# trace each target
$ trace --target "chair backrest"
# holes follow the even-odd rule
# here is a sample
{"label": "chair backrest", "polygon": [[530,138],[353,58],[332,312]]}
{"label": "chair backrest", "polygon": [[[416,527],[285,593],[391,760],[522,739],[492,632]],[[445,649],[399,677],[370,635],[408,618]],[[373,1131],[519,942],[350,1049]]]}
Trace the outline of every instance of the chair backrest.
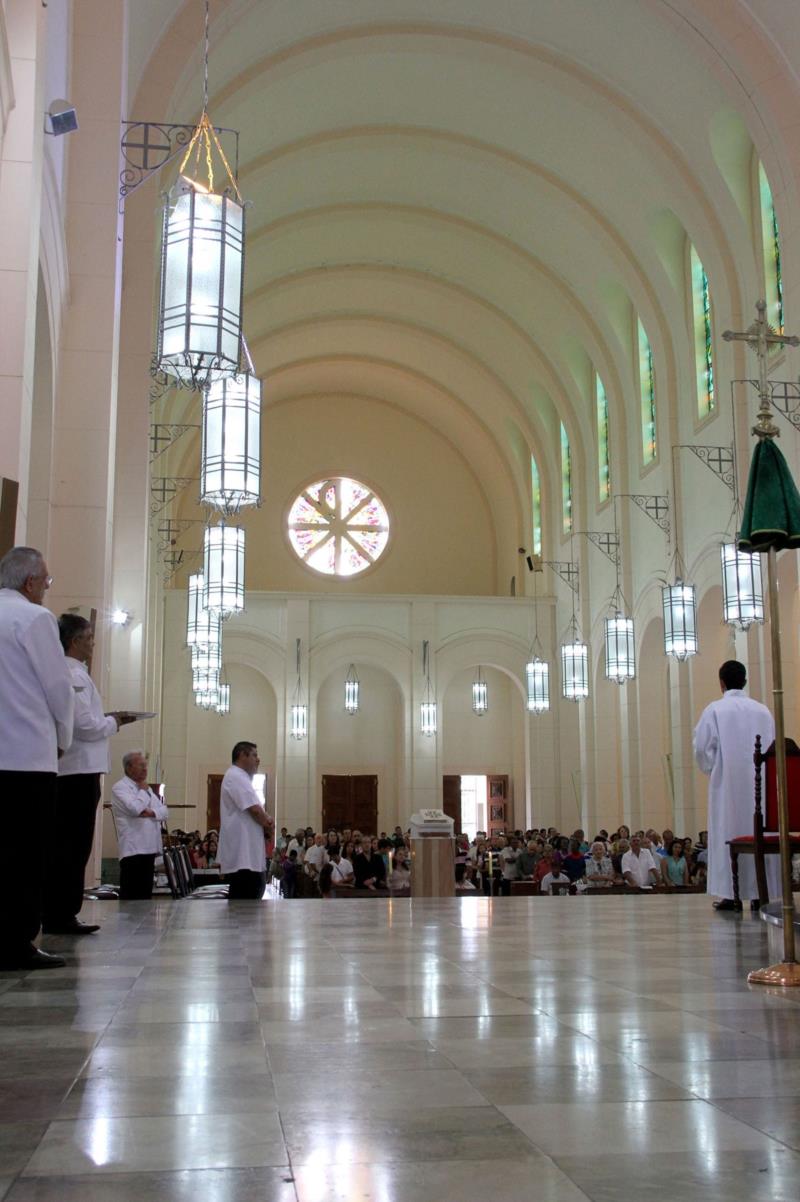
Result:
{"label": "chair backrest", "polygon": [[[789,830],[800,831],[800,748],[792,739],[786,738],[787,785],[789,816]],[[765,754],[764,758],[766,777],[766,787],[764,821],[764,832],[778,832],[777,773],[777,765],[774,743]]]}

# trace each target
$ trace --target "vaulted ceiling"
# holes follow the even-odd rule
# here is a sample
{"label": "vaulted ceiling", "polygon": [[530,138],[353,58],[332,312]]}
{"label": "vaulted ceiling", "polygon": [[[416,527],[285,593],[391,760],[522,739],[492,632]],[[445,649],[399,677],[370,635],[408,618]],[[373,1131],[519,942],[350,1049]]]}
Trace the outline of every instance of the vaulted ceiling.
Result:
{"label": "vaulted ceiling", "polygon": [[[592,509],[595,493],[581,484],[595,472],[591,371],[598,370],[609,394],[616,483],[622,490],[640,474],[639,403],[631,364],[636,313],[648,329],[656,363],[663,445],[688,440],[694,429],[692,350],[684,268],[687,240],[695,245],[710,277],[717,330],[746,321],[759,288],[749,184],[754,148],[767,164],[778,204],[795,193],[791,162],[769,132],[769,98],[756,75],[782,60],[777,42],[784,27],[798,36],[790,0],[759,4],[760,27],[745,3],[711,0],[327,0],[213,0],[211,10],[209,109],[214,122],[240,131],[240,183],[249,211],[245,325],[251,350],[272,402],[326,390],[371,397],[410,411],[445,434],[486,481],[490,503],[521,516],[532,449],[548,489],[557,489],[558,422],[563,420],[572,438],[580,505]],[[201,94],[202,0],[138,0],[130,34],[131,118],[188,122],[197,117]],[[796,83],[784,60],[784,88]]]}

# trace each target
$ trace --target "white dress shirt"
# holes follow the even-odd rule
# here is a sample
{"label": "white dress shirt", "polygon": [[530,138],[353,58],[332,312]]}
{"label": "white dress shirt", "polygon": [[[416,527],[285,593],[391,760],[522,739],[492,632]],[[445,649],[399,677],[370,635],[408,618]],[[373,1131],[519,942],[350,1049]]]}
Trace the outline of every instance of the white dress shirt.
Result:
{"label": "white dress shirt", "polygon": [[58,749],[66,750],[71,744],[74,704],[74,691],[59,638],[57,621],[49,609],[31,602],[16,589],[0,589],[0,771],[56,773],[58,768]]}
{"label": "white dress shirt", "polygon": [[331,880],[334,885],[342,883],[353,878],[353,866],[349,859],[345,857],[341,857],[338,863],[333,862]]}
{"label": "white dress shirt", "polygon": [[226,772],[222,781],[220,797],[220,827],[218,853],[219,866],[223,874],[246,870],[261,873],[265,871],[266,857],[264,830],[247,811],[254,806],[263,807],[263,802],[256,790],[251,776],[237,765],[232,765]]}
{"label": "white dress shirt", "polygon": [[58,776],[107,773],[110,769],[109,737],[118,731],[116,719],[105,715],[99,693],[84,663],[68,656],[66,660],[75,694],[75,708],[72,744],[58,762]]}
{"label": "white dress shirt", "polygon": [[629,872],[634,878],[635,883],[641,886],[654,884],[650,874],[653,869],[657,874],[657,880],[661,879],[660,870],[651,852],[645,848],[641,848],[638,856],[631,850],[624,853],[621,863],[621,869],[623,877]]}
{"label": "white dress shirt", "polygon": [[[128,856],[153,853],[160,854],[162,850],[161,822],[168,817],[168,808],[154,792],[145,785],[140,786],[126,775],[112,787],[112,811],[115,821],[119,844],[120,860]],[[153,809],[154,817],[139,817],[144,809]]]}
{"label": "white dress shirt", "polygon": [[304,862],[306,873],[311,867],[317,876],[324,864],[328,862],[329,858],[326,848],[322,845],[315,844],[305,851]]}

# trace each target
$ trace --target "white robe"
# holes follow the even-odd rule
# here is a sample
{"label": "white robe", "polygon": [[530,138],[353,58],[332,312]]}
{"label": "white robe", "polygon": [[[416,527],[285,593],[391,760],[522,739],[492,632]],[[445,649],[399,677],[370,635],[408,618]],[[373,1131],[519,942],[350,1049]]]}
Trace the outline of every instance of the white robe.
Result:
{"label": "white robe", "polygon": [[[708,802],[708,892],[722,898],[733,898],[733,890],[728,839],[753,834],[755,772],[753,758],[756,734],[761,734],[762,751],[766,751],[775,738],[774,720],[768,708],[746,696],[742,690],[730,689],[703,711],[694,733],[694,751],[698,768],[710,776]],[[739,890],[742,900],[758,898],[753,856],[741,856],[739,860]],[[780,896],[779,856],[766,856],[768,890],[770,897]]]}

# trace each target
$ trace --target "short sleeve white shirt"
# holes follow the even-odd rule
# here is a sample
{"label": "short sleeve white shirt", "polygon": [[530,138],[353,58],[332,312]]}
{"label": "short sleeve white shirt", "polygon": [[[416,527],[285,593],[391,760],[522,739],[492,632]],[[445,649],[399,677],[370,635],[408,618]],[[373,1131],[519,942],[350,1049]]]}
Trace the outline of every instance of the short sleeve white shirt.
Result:
{"label": "short sleeve white shirt", "polygon": [[352,864],[346,857],[341,857],[338,863],[334,862],[332,865],[332,874],[331,879],[333,884],[341,883],[354,875]]}
{"label": "short sleeve white shirt", "polygon": [[660,873],[651,852],[647,849],[641,848],[638,858],[631,849],[622,856],[621,869],[623,877],[627,873],[631,873],[637,885],[649,885],[653,882],[650,874],[651,870],[656,871],[660,878]]}
{"label": "short sleeve white shirt", "polygon": [[246,870],[260,873],[265,871],[266,857],[264,830],[247,811],[255,805],[263,807],[263,801],[254,786],[252,778],[242,769],[233,764],[226,772],[222,781],[220,797],[220,827],[218,853],[219,866],[223,874]]}
{"label": "short sleeve white shirt", "polygon": [[571,883],[569,878],[564,874],[555,874],[551,872],[545,875],[542,880],[540,886],[541,892],[547,894],[551,892],[551,888],[554,884],[558,886],[569,886]]}
{"label": "short sleeve white shirt", "polygon": [[304,864],[313,867],[317,875],[324,864],[328,862],[329,858],[326,847],[315,844],[305,851]]}

